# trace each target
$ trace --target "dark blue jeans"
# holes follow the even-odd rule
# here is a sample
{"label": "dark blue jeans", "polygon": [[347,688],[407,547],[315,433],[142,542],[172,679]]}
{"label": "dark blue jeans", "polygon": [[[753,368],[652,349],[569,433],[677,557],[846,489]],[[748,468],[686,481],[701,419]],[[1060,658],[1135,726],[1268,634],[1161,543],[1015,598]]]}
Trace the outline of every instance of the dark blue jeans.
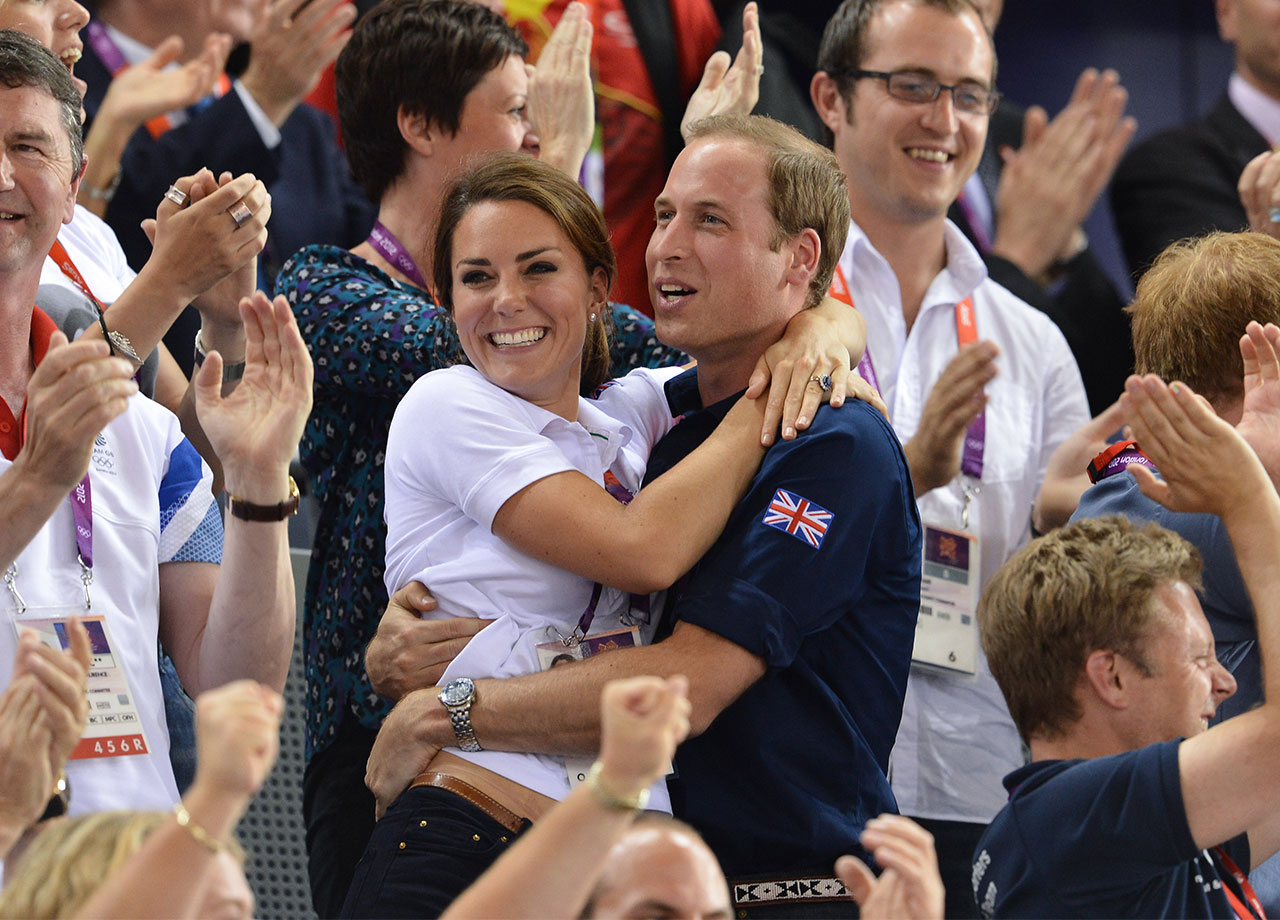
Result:
{"label": "dark blue jeans", "polygon": [[314,908],[320,918],[335,918],[342,908],[356,867],[364,852],[374,828],[375,801],[364,782],[366,765],[376,736],[374,731],[362,725],[349,711],[339,725],[334,739],[325,749],[313,754],[306,766],[303,782],[303,809],[308,857],[308,871]]}
{"label": "dark blue jeans", "polygon": [[194,721],[195,705],[185,691],[172,661],[161,646],[159,654],[159,670],[170,743],[169,756],[179,793],[184,794],[192,783],[196,767],[196,742]]}
{"label": "dark blue jeans", "polygon": [[340,916],[346,918],[418,918],[438,916],[509,847],[519,834],[531,826],[527,819],[519,832],[511,832],[480,809],[452,792],[432,787],[418,787],[401,795],[377,824],[356,870]]}

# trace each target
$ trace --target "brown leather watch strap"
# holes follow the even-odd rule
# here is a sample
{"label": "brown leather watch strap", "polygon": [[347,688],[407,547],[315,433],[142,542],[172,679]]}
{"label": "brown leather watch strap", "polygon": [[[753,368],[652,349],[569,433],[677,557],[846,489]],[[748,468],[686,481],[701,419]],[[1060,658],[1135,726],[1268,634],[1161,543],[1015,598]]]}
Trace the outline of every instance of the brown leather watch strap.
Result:
{"label": "brown leather watch strap", "polygon": [[280,522],[297,513],[300,500],[299,490],[294,479],[291,475],[288,480],[290,492],[289,498],[282,502],[270,505],[259,505],[228,495],[228,509],[231,515],[246,521],[267,522]]}

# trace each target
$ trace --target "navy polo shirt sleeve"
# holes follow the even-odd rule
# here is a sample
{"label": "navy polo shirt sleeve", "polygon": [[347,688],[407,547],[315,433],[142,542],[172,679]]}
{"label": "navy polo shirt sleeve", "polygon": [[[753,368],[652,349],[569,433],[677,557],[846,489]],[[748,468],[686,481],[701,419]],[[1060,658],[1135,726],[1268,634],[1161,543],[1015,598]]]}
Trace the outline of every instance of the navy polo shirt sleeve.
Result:
{"label": "navy polo shirt sleeve", "polygon": [[[812,428],[794,440],[781,442],[771,448],[749,490],[731,517],[720,539],[693,571],[675,606],[675,618],[715,632],[763,659],[768,667],[778,669],[792,665],[806,637],[825,630],[854,608],[882,609],[877,600],[866,596],[873,591],[916,596],[908,605],[918,603],[920,529],[906,464],[898,440],[881,416],[864,403],[851,401],[844,408],[820,410]],[[873,588],[864,574],[881,559],[910,560],[896,581],[878,577]]]}

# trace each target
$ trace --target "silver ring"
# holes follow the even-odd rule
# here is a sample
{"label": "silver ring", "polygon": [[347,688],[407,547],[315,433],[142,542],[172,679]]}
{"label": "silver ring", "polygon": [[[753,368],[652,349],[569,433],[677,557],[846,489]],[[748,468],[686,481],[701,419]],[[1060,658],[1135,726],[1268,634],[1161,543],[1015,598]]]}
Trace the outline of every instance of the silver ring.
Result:
{"label": "silver ring", "polygon": [[809,382],[817,383],[824,393],[831,391],[833,384],[831,376],[827,374],[811,376]]}
{"label": "silver ring", "polygon": [[1271,223],[1280,223],[1280,207],[1270,207],[1268,214],[1268,218]]}
{"label": "silver ring", "polygon": [[172,202],[180,208],[184,207],[187,203],[190,195],[173,185],[171,185],[165,193],[163,197]]}
{"label": "silver ring", "polygon": [[235,222],[238,228],[252,217],[252,212],[244,202],[240,201],[227,211]]}

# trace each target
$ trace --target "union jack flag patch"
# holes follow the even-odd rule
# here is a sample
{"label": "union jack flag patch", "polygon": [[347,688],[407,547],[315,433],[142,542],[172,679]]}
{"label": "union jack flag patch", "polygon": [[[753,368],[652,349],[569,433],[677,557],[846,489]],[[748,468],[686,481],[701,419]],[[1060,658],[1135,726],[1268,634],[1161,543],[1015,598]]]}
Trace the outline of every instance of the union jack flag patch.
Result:
{"label": "union jack flag patch", "polygon": [[762,520],[763,524],[782,531],[806,543],[815,549],[819,548],[834,517],[833,513],[798,495],[783,489],[778,488]]}

